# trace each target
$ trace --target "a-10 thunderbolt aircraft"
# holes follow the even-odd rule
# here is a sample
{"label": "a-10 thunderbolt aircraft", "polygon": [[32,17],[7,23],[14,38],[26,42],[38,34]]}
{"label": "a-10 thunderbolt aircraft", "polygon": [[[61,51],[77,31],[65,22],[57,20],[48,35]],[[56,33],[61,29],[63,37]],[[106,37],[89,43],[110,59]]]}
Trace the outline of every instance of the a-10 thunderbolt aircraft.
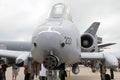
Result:
{"label": "a-10 thunderbolt aircraft", "polygon": [[[46,23],[42,24],[37,28],[32,37],[31,43],[27,42],[23,43],[22,42],[20,43],[14,42],[10,44],[9,42],[0,42],[4,45],[6,45],[7,50],[0,50],[0,56],[3,57],[7,57],[7,59],[11,59],[8,62],[12,63],[12,61],[19,65],[23,65],[21,66],[27,65],[32,59],[34,62],[38,62],[35,64],[43,64],[45,68],[46,68],[49,70],[56,70],[65,69],[66,65],[72,67],[72,71],[74,74],[78,74],[79,72],[78,62],[80,62],[80,60],[98,60],[100,61],[102,65],[101,70],[101,78],[102,80],[106,80],[106,68],[114,68],[118,67],[118,61],[120,58],[120,54],[118,53],[111,54],[103,52],[100,52],[99,47],[109,46],[114,44],[108,44],[100,45],[98,46],[97,44],[101,43],[102,39],[96,36],[96,32],[100,23],[98,22],[94,22],[90,27],[88,30],[86,30],[84,34],[80,35],[80,32],[75,25],[72,20],[69,10],[66,5],[62,4],[63,3],[59,3],[57,4],[56,4],[52,7],[51,12],[48,18],[45,22]],[[17,45],[17,47],[13,47],[17,44],[21,44],[22,45]]]}

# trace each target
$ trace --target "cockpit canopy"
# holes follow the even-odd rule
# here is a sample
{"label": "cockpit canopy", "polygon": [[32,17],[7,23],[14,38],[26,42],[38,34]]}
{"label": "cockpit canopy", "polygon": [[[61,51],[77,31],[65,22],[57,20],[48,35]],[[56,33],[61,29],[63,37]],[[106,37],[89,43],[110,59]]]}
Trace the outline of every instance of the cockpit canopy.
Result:
{"label": "cockpit canopy", "polygon": [[56,4],[53,6],[49,17],[52,18],[64,18],[72,21],[72,18],[70,13],[70,9],[62,3],[57,3],[59,4]]}

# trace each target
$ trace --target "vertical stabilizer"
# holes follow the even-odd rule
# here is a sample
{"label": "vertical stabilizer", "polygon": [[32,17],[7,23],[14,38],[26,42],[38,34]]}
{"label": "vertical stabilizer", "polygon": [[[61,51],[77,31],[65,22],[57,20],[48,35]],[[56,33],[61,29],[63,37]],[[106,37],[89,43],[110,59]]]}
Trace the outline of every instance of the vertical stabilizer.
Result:
{"label": "vertical stabilizer", "polygon": [[94,22],[85,32],[85,33],[89,33],[93,35],[94,36],[95,36],[97,31],[100,24],[100,22]]}

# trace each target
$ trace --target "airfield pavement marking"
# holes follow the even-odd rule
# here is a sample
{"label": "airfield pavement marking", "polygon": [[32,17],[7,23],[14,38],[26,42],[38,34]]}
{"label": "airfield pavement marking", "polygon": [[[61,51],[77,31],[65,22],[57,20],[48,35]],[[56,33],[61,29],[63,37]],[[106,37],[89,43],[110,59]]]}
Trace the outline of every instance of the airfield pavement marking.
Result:
{"label": "airfield pavement marking", "polygon": [[[100,77],[100,73],[98,72],[96,73],[92,73],[90,68],[82,66],[80,66],[80,73],[77,75],[72,74],[72,71],[71,73],[72,77],[71,75],[71,80],[101,80]],[[12,80],[12,68],[10,67],[11,68],[7,68],[6,75],[6,80]],[[20,68],[20,70],[16,80],[24,80],[24,68]],[[115,75],[115,79],[113,80],[120,80],[120,72],[113,72],[115,73],[114,77]],[[39,80],[38,77],[33,80]],[[109,70],[107,70],[107,73],[109,73]],[[56,79],[59,80],[59,79],[60,78]],[[66,80],[68,80],[67,77]]]}

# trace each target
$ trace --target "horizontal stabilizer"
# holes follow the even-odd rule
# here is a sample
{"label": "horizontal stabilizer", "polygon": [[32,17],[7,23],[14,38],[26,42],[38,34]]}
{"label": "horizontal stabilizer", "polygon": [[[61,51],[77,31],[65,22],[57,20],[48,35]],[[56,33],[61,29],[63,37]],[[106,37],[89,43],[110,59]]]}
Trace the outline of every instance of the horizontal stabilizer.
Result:
{"label": "horizontal stabilizer", "polygon": [[99,48],[103,48],[106,47],[117,44],[115,43],[108,43],[106,44],[102,44],[98,45]]}

